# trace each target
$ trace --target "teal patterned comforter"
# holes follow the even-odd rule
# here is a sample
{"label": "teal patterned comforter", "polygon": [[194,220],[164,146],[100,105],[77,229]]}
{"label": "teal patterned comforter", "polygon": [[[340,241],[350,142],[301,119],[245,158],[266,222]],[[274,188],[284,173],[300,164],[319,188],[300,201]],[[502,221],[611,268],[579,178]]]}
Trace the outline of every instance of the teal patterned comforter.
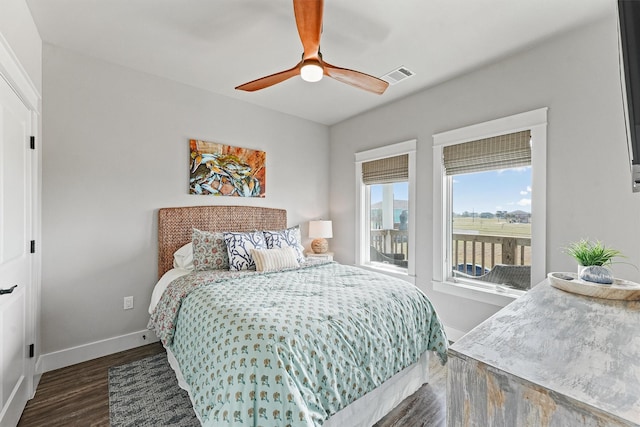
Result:
{"label": "teal patterned comforter", "polygon": [[151,317],[150,325],[176,356],[186,381],[190,386],[196,412],[204,426],[320,426],[328,417],[381,384],[396,373],[418,360],[423,351],[436,350],[442,362],[446,361],[447,340],[440,322],[430,302],[420,290],[406,282],[359,268],[330,263],[274,273],[217,276],[212,272],[195,272],[171,282]]}

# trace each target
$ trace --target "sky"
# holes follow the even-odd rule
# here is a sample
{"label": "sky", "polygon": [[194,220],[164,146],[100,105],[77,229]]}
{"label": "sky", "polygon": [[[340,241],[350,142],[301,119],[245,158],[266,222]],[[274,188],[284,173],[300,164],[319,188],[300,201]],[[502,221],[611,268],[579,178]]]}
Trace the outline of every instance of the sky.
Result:
{"label": "sky", "polygon": [[[531,213],[531,166],[517,168],[458,175],[453,176],[453,213],[474,212],[478,214],[484,212],[494,213],[499,210],[510,211],[520,210]],[[408,200],[408,183],[395,183],[394,188],[394,199],[399,200]],[[371,204],[382,200],[382,186],[373,186],[371,192]]]}
{"label": "sky", "polygon": [[478,213],[487,212],[494,213],[498,210],[512,211],[519,210],[531,213],[531,166],[519,168],[457,175],[453,177],[453,211],[460,214],[465,211]]}

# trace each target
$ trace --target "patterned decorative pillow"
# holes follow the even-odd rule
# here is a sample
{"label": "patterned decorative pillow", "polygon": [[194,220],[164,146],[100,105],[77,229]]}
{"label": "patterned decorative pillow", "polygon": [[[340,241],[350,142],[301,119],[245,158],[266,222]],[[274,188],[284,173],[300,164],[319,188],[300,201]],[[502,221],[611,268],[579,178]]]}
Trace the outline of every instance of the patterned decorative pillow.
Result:
{"label": "patterned decorative pillow", "polygon": [[250,252],[256,266],[256,271],[263,272],[277,271],[288,268],[293,268],[299,266],[294,248],[290,247],[283,247],[285,248],[267,249],[251,249]]}
{"label": "patterned decorative pillow", "polygon": [[212,270],[225,270],[229,268],[229,260],[227,252],[227,247],[225,242],[223,233],[202,231],[194,228],[192,232],[193,256],[193,263],[195,271]]}
{"label": "patterned decorative pillow", "polygon": [[224,232],[224,239],[226,244],[229,262],[229,270],[233,271],[248,270],[255,270],[255,263],[250,252],[251,249],[268,249],[262,231],[240,233],[234,232]]}
{"label": "patterned decorative pillow", "polygon": [[299,225],[282,230],[274,231],[263,231],[268,249],[289,247],[293,248],[296,254],[296,258],[299,263],[305,261],[304,252],[304,248],[301,242],[302,242]]}

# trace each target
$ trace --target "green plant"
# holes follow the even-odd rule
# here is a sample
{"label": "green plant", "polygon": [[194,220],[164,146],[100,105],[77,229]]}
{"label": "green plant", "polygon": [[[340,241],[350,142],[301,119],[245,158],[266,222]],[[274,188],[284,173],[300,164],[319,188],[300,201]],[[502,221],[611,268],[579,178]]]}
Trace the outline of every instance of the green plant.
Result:
{"label": "green plant", "polygon": [[573,257],[582,266],[600,266],[612,264],[612,260],[617,257],[624,257],[620,251],[605,247],[605,245],[599,241],[593,242],[586,239],[581,239],[580,241],[571,243],[570,245],[565,248],[565,253]]}

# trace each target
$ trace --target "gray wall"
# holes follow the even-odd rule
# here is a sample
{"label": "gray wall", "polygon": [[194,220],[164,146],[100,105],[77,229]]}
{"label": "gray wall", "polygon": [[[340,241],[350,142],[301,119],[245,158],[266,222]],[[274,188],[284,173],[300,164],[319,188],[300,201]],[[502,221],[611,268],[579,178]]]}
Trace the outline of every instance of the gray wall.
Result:
{"label": "gray wall", "polygon": [[42,92],[42,42],[28,7],[25,0],[3,0],[0,9],[0,33],[8,43],[15,54],[18,60],[31,79],[38,92]]}
{"label": "gray wall", "polygon": [[[338,124],[331,128],[331,177],[341,177],[332,180],[330,195],[331,217],[334,222],[334,237],[331,244],[338,260],[344,263],[354,263],[355,184],[354,152],[414,138],[418,139],[417,170],[416,282],[429,296],[448,327],[465,333],[499,309],[499,307],[435,292],[431,286],[432,270],[433,201],[432,134],[548,106],[547,211],[547,240],[546,255],[547,271],[575,271],[575,263],[561,251],[568,242],[584,237],[600,240],[623,251],[633,263],[640,266],[640,194],[632,194],[618,70],[616,17],[613,7],[608,17],[578,30],[557,37],[533,48],[405,99]],[[640,282],[640,271],[626,265],[618,265],[613,269],[616,276]]]}
{"label": "gray wall", "polygon": [[[621,250],[640,267],[639,223],[640,195],[632,195],[620,95],[615,17],[613,9],[608,18],[410,97],[346,121],[329,128],[45,45],[43,53],[44,99],[42,353],[49,353],[141,330],[146,326],[148,299],[156,279],[156,211],[159,207],[204,204],[245,204],[286,208],[291,226],[300,223],[306,230],[306,220],[329,216],[334,222],[334,237],[329,244],[339,262],[354,263],[355,184],[354,152],[414,138],[418,139],[416,283],[428,294],[449,328],[466,332],[500,308],[432,291],[432,134],[541,107],[549,107],[547,178],[547,271],[574,271],[575,265],[560,249],[570,241],[585,237],[599,239]],[[268,151],[267,199],[206,198],[186,195],[188,154],[187,141],[191,137]],[[616,276],[640,282],[640,273],[627,265],[616,266]],[[122,311],[122,296],[135,296],[135,310]],[[593,204],[594,194],[601,200]]]}
{"label": "gray wall", "polygon": [[[214,204],[238,204],[283,208],[287,210],[289,225],[301,224],[304,233],[307,229],[307,220],[328,215],[328,131],[327,127],[117,66],[44,44],[44,132],[43,193],[42,349],[45,354],[141,330],[147,325],[149,298],[157,277],[157,209],[163,207]],[[266,199],[194,196],[188,195],[188,140],[192,138],[263,150],[267,152]],[[135,310],[123,311],[123,296],[134,295]]]}

